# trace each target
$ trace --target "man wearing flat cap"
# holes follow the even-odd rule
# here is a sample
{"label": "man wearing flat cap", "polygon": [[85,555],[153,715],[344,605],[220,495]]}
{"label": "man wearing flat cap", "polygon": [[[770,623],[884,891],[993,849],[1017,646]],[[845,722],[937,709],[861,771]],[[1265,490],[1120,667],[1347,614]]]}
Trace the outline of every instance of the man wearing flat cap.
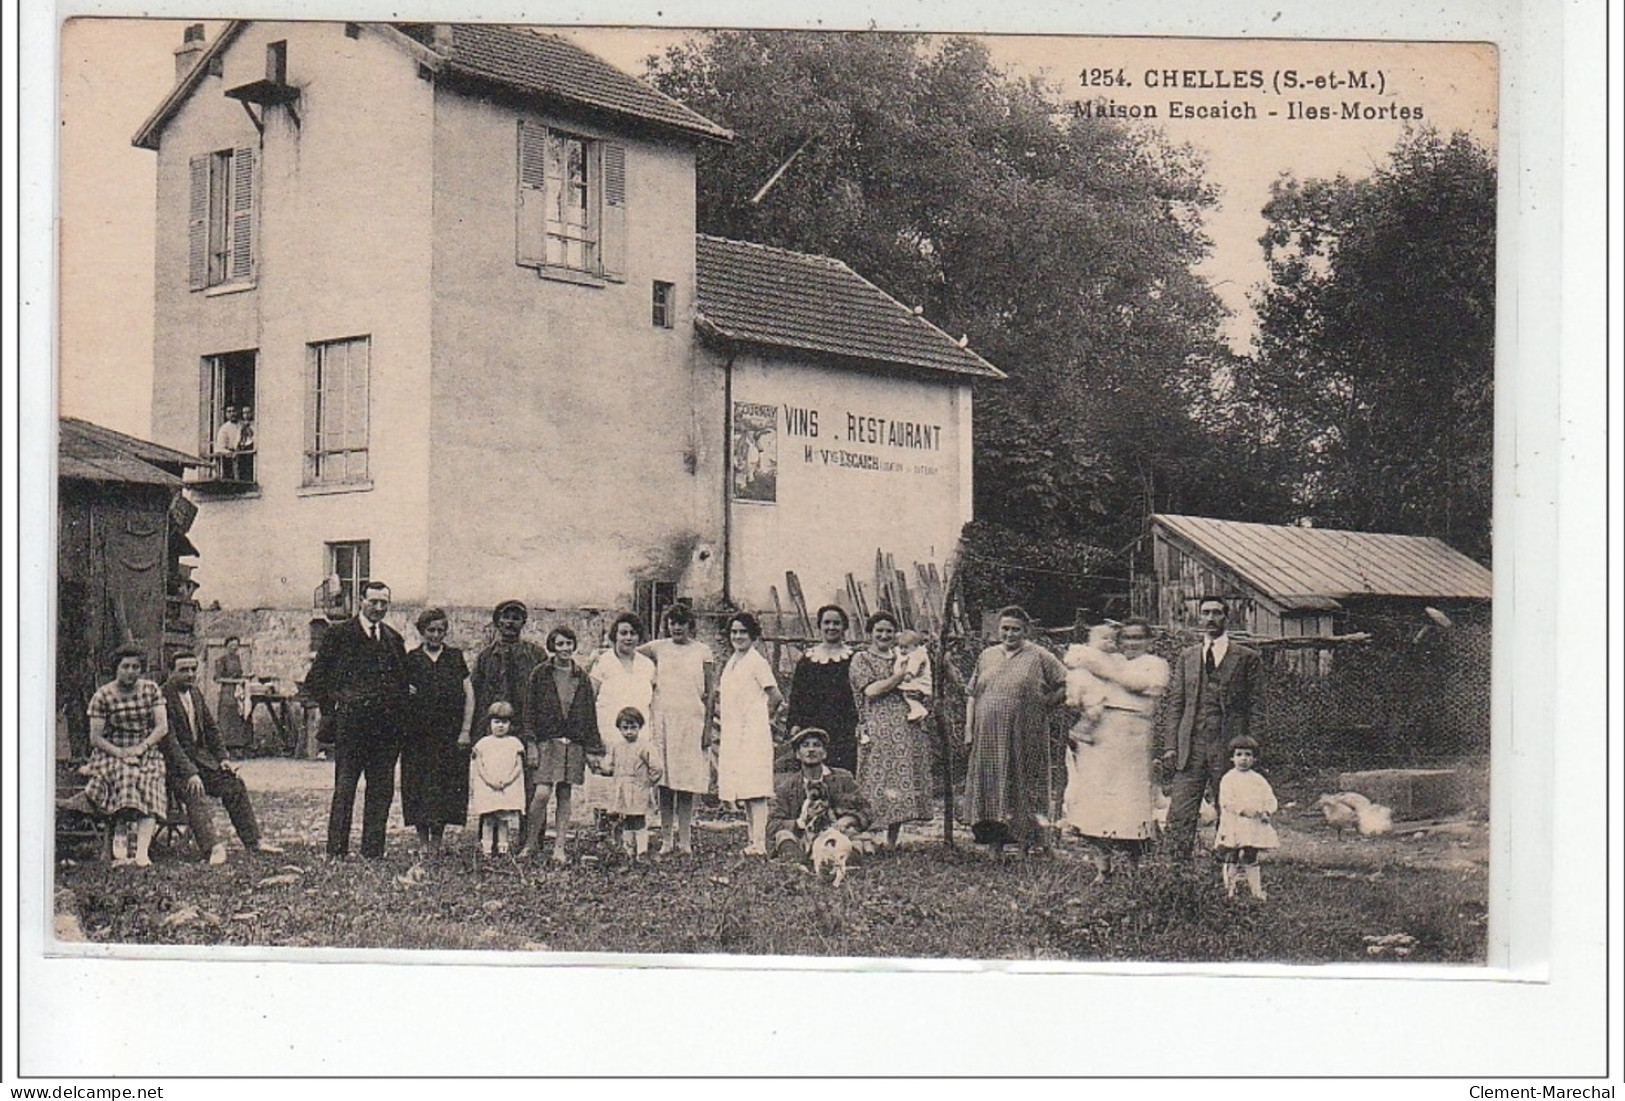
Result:
{"label": "man wearing flat cap", "polygon": [[[508,703],[518,711],[522,706],[531,671],[549,659],[540,646],[520,637],[528,620],[528,609],[522,601],[510,599],[497,604],[492,613],[494,639],[477,655],[471,678],[475,699],[473,741],[477,742],[489,729],[489,706],[499,701]],[[525,801],[528,808],[533,794],[531,772],[528,767],[525,771]]]}
{"label": "man wearing flat cap", "polygon": [[797,731],[790,741],[800,767],[798,771],[778,781],[769,814],[768,833],[776,855],[805,859],[809,855],[812,840],[831,825],[852,838],[867,828],[869,805],[851,772],[826,766],[828,734],[820,728],[809,727]]}

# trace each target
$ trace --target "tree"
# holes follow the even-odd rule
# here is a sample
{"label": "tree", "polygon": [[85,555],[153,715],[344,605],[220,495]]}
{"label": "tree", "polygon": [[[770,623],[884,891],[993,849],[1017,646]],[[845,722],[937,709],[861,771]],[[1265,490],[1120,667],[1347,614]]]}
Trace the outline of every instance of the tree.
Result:
{"label": "tree", "polygon": [[[976,41],[871,33],[826,33],[716,32],[650,60],[650,77],[664,91],[736,130],[735,144],[700,151],[698,212],[701,231],[837,257],[950,333],[962,335],[1011,379],[977,388],[976,471],[978,519],[1035,540],[1061,540],[1117,550],[1141,532],[1147,512],[1174,502],[1200,510],[1219,441],[1192,416],[1192,404],[1219,356],[1222,306],[1193,269],[1209,249],[1200,221],[1215,197],[1193,152],[1122,124],[1063,109],[1048,86],[999,72]],[[758,205],[749,200],[793,154],[795,159]]]}
{"label": "tree", "polygon": [[1270,227],[1261,240],[1272,278],[1259,299],[1260,331],[1257,353],[1240,371],[1236,400],[1251,404],[1270,443],[1295,458],[1297,507],[1326,526],[1436,536],[1484,562],[1490,559],[1493,435],[1494,232],[1496,175],[1492,154],[1464,132],[1445,139],[1431,130],[1405,136],[1369,179],[1277,180],[1264,213]]}

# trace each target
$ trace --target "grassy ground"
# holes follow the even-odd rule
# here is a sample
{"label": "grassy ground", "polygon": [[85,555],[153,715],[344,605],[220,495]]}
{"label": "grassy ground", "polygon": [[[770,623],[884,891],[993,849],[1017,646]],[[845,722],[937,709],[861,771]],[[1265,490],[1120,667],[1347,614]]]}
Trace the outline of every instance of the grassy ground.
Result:
{"label": "grassy ground", "polygon": [[1475,818],[1385,839],[1338,838],[1302,806],[1283,806],[1283,847],[1264,867],[1268,901],[1224,900],[1215,874],[1183,875],[1159,860],[1098,886],[1076,843],[1062,844],[1052,858],[995,860],[966,842],[949,851],[936,831],[908,835],[902,851],[866,857],[837,889],[794,864],[740,857],[744,833],[734,819],[711,817],[697,832],[696,856],[633,866],[582,837],[574,841],[574,863],[561,868],[509,858],[481,861],[464,833],[441,856],[423,857],[406,831],[393,827],[386,860],[327,863],[320,856],[330,779],[328,767],[302,764],[297,783],[281,782],[251,762],[244,770],[268,835],[288,848],[283,857],[252,858],[235,847],[225,867],[207,867],[188,853],[163,853],[151,869],[113,868],[93,860],[58,863],[58,909],[92,942],[153,944],[706,953],[819,956],[1188,961],[1350,962],[1397,956],[1369,939],[1404,934],[1410,962],[1479,963],[1484,959],[1487,885],[1483,822]]}

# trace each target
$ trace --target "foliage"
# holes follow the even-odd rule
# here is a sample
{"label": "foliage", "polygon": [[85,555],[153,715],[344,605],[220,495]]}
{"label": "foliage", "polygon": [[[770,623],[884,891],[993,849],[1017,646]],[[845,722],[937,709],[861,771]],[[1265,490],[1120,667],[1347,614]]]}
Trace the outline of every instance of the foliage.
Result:
{"label": "foliage", "polygon": [[957,568],[962,599],[973,631],[979,629],[982,613],[1011,603],[1018,604],[1048,627],[1070,626],[1079,607],[1087,609],[1093,622],[1106,610],[1089,594],[1127,592],[1128,580],[1119,573],[1113,552],[1078,539],[1031,533],[977,519],[962,529]]}
{"label": "foliage", "polygon": [[1258,301],[1261,327],[1257,355],[1240,368],[1234,406],[1264,443],[1293,458],[1299,510],[1327,526],[1436,536],[1484,562],[1490,557],[1493,426],[1494,277],[1496,172],[1492,153],[1460,131],[1447,139],[1426,129],[1406,135],[1370,177],[1276,181],[1264,213],[1270,226],[1262,240],[1272,279]]}
{"label": "foliage", "polygon": [[[1220,511],[1250,496],[1212,478],[1224,440],[1192,413],[1224,351],[1218,336],[1223,307],[1193,269],[1209,249],[1201,218],[1216,198],[1193,152],[1121,123],[1062,111],[1051,87],[995,70],[984,47],[974,41],[872,33],[713,32],[650,61],[650,77],[661,89],[736,130],[734,144],[700,151],[698,217],[703,232],[837,257],[971,346],[1011,376],[977,388],[975,509],[980,520],[1011,532],[1119,549],[1137,534],[1151,510]],[[760,204],[749,200],[794,156]]]}

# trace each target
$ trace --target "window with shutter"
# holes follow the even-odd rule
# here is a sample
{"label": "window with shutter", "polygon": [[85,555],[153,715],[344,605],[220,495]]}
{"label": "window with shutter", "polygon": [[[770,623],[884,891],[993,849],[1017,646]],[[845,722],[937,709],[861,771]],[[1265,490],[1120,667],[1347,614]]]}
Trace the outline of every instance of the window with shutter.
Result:
{"label": "window with shutter", "polygon": [[188,276],[190,289],[200,290],[224,284],[248,284],[254,279],[254,249],[256,192],[255,159],[253,147],[244,146],[194,157],[189,162],[189,245]]}
{"label": "window with shutter", "polygon": [[582,137],[520,119],[518,127],[516,226],[516,262],[522,266],[582,273],[619,281],[626,277],[626,146]]}
{"label": "window with shutter", "polygon": [[254,417],[256,399],[257,350],[244,350],[207,356],[201,361],[198,454],[209,459],[212,465],[199,482],[216,491],[252,489],[256,483],[256,431]]}

